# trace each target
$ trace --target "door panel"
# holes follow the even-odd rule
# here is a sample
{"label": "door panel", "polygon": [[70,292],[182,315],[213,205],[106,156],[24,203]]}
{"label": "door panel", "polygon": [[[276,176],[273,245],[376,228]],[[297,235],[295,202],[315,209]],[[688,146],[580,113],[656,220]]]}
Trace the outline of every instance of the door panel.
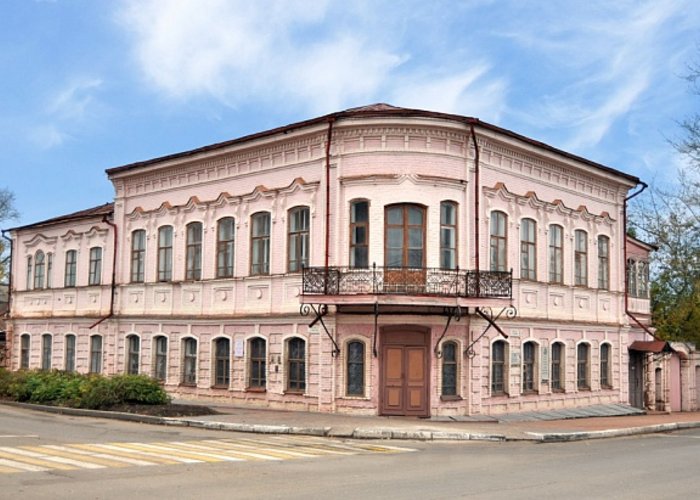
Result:
{"label": "door panel", "polygon": [[399,415],[428,416],[429,412],[428,401],[428,392],[427,348],[424,346],[400,345],[384,345],[382,355],[383,364],[382,397],[380,408],[381,413],[385,415]]}
{"label": "door panel", "polygon": [[404,405],[403,390],[403,360],[404,356],[403,347],[399,346],[385,346],[383,359],[384,363],[383,411],[384,414],[402,414]]}

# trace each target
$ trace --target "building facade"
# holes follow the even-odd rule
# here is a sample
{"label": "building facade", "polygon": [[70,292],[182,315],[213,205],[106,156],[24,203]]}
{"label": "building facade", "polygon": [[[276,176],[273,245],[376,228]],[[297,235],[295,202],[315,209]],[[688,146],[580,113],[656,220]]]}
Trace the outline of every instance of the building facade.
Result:
{"label": "building facade", "polygon": [[641,265],[633,298],[626,294],[626,264],[631,254],[625,236],[625,203],[640,179],[475,119],[381,104],[348,110],[203,148],[106,170],[116,192],[113,203],[13,230],[13,277],[9,346],[12,368],[51,368],[104,373],[144,373],[161,380],[169,391],[184,397],[211,397],[275,408],[365,414],[433,416],[487,414],[610,403],[640,403],[635,400],[629,347],[636,341],[648,342],[649,290],[637,286],[647,277]]}

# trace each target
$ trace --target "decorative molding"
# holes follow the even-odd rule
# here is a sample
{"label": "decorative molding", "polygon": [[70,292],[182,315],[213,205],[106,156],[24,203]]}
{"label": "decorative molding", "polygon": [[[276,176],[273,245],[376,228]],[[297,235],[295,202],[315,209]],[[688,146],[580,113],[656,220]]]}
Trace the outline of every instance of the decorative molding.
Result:
{"label": "decorative molding", "polygon": [[50,245],[54,245],[57,241],[57,237],[53,236],[54,237],[48,237],[41,233],[37,233],[32,238],[27,241],[23,242],[25,248],[30,248],[36,246],[40,244]]}

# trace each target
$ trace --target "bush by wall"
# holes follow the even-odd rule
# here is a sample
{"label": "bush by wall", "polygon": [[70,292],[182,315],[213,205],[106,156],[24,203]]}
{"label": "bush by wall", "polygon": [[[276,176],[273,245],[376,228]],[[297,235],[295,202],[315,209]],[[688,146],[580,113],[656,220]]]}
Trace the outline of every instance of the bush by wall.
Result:
{"label": "bush by wall", "polygon": [[108,409],[114,405],[129,404],[146,404],[153,405],[168,404],[171,400],[158,381],[144,375],[120,375],[109,377],[92,374],[88,375],[58,371],[23,371],[11,372],[0,367],[0,397],[22,402],[66,406],[91,409]]}

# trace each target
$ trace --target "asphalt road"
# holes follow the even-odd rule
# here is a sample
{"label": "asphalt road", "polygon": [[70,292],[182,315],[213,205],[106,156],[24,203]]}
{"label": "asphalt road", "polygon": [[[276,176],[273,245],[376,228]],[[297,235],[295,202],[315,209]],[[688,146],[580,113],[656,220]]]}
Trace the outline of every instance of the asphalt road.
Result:
{"label": "asphalt road", "polygon": [[264,498],[461,498],[695,498],[700,493],[700,475],[696,474],[700,455],[700,430],[616,439],[555,444],[376,441],[347,441],[298,436],[269,436],[155,426],[89,418],[62,416],[0,406],[0,498],[44,499],[83,498],[173,499]]}

